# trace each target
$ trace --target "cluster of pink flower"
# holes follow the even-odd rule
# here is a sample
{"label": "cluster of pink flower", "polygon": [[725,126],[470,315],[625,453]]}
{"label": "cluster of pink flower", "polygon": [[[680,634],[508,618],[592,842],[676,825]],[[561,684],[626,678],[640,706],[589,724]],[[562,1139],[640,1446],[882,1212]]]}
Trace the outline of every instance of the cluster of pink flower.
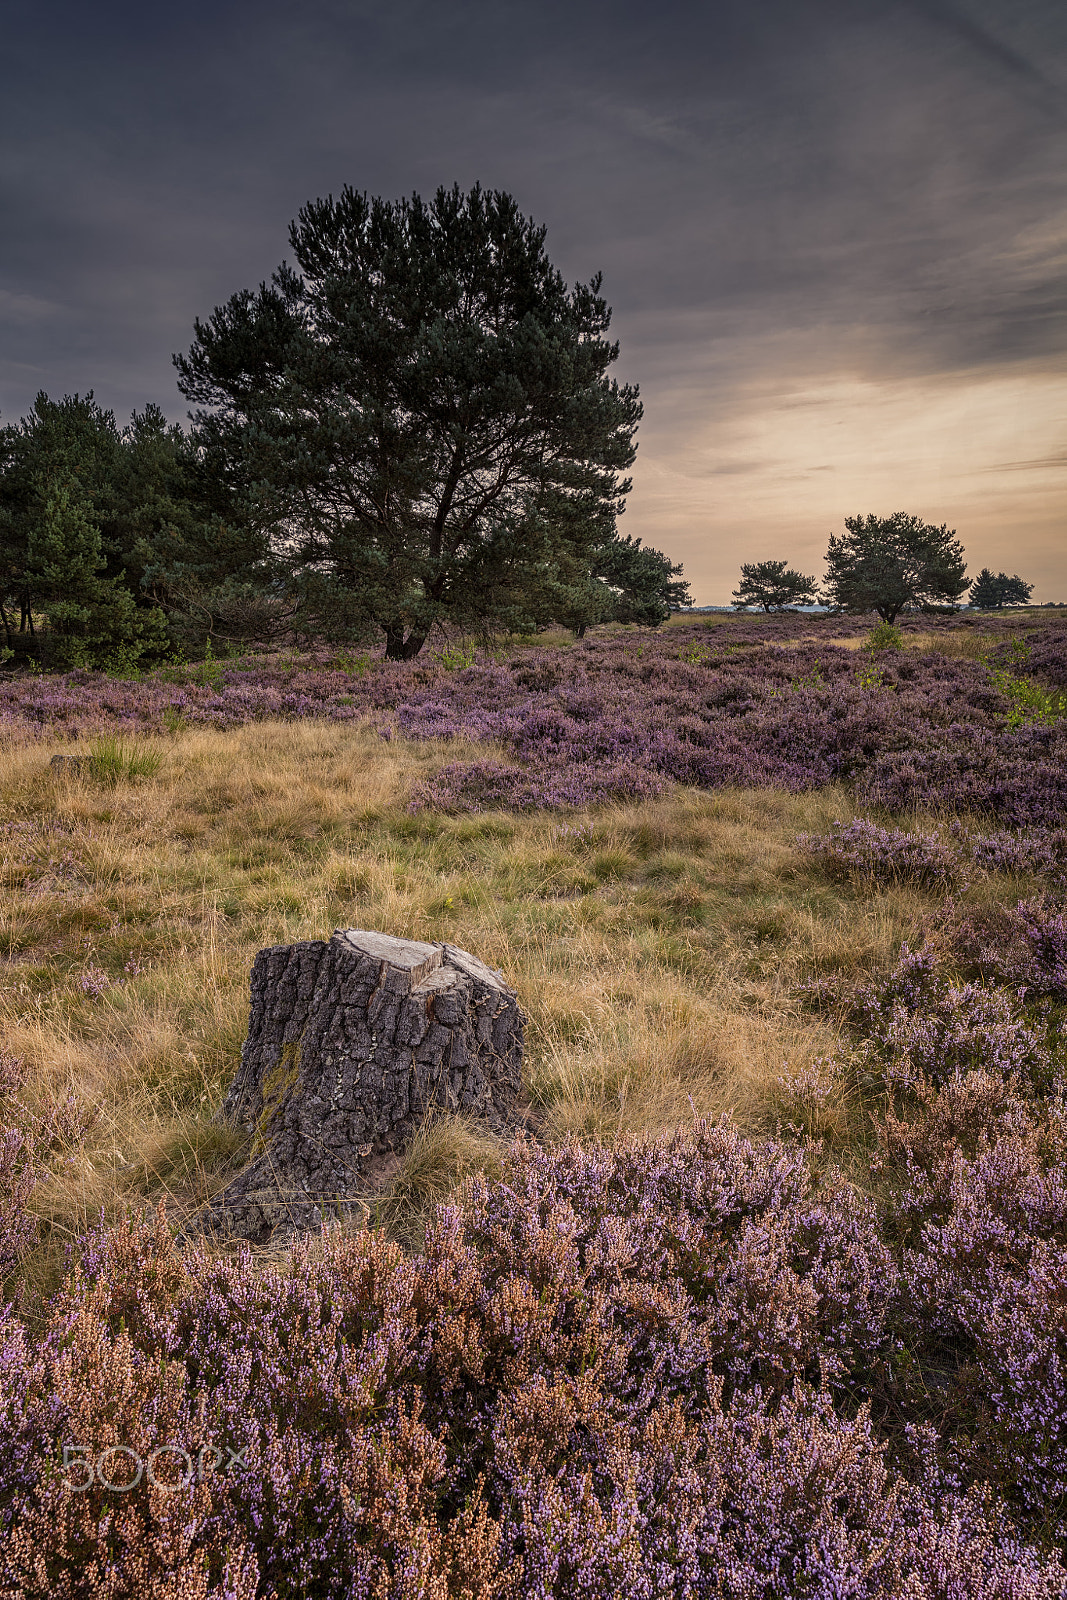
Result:
{"label": "cluster of pink flower", "polygon": [[932,888],[953,889],[965,883],[965,869],[956,851],[936,834],[910,833],[900,829],[881,827],[868,820],[858,819],[847,825],[835,825],[828,836],[801,835],[797,843],[817,857],[831,874],[864,878],[874,881],[912,881]]}
{"label": "cluster of pink flower", "polygon": [[950,902],[925,920],[925,933],[932,944],[943,946],[969,975],[985,983],[1004,985],[1029,999],[1048,997],[1060,1004],[1067,1002],[1067,912],[1059,889],[1006,906],[994,904],[958,906]]}
{"label": "cluster of pink flower", "polygon": [[933,889],[952,890],[966,887],[974,873],[1006,872],[1061,882],[1067,873],[1067,831],[1062,828],[1029,829],[1018,832],[998,830],[982,834],[969,833],[957,819],[945,830],[914,833],[858,819],[847,825],[835,825],[827,836],[801,835],[798,841],[805,850],[816,856],[831,875],[867,879],[873,882],[911,881]]}
{"label": "cluster of pink flower", "polygon": [[[35,1334],[8,1313],[0,1338],[2,1593],[134,1596],[150,1592],[286,1600],[375,1595],[614,1597],[984,1596],[991,1600],[1064,1600],[1067,1577],[1054,1548],[1067,1530],[1067,1411],[1063,1357],[1067,1191],[1035,1137],[1008,1135],[968,1159],[958,1148],[924,1161],[914,1140],[885,1216],[838,1176],[815,1183],[803,1149],[749,1142],[725,1122],[665,1141],[606,1148],[515,1149],[499,1182],[471,1182],[462,1201],[440,1209],[421,1254],[410,1258],[375,1233],[327,1234],[280,1266],[175,1245],[162,1216],[92,1232]],[[155,1483],[134,1468],[155,1459]]]}
{"label": "cluster of pink flower", "polygon": [[[86,672],[0,683],[0,720],[24,729],[65,728],[74,736],[107,729],[156,729],[184,722],[234,726],[263,717],[367,720],[385,735],[493,740],[510,752],[505,762],[457,762],[419,792],[414,803],[454,808],[567,806],[645,794],[673,780],[705,787],[762,784],[799,791],[846,778],[873,802],[895,809],[921,804],[992,812],[1012,827],[1060,828],[1067,803],[1067,733],[1060,721],[1013,725],[1004,695],[983,663],[935,653],[886,652],[876,671],[858,666],[856,654],[833,641],[859,631],[855,623],[791,619],[765,623],[737,619],[724,628],[676,629],[652,635],[587,640],[566,650],[531,647],[498,662],[486,657],[455,671],[433,658],[400,664],[370,658],[355,670],[313,658],[281,663],[253,659],[220,666],[210,681],[177,681],[178,673],[128,683]],[[1027,668],[1055,676],[1067,648],[1067,633],[1050,629],[1036,636]]]}
{"label": "cluster of pink flower", "polygon": [[895,1325],[909,1356],[897,1369],[894,1402],[919,1422],[918,1397],[923,1392],[953,1424],[926,1438],[927,1461],[936,1457],[946,1481],[995,1484],[1033,1524],[1041,1523],[1060,1541],[1067,1537],[1067,1033],[1061,1004],[1067,999],[1067,922],[1062,905],[1046,897],[1009,907],[948,905],[925,920],[926,947],[903,952],[895,969],[883,979],[859,985],[824,980],[809,987],[813,1000],[833,1006],[854,1034],[858,1046],[843,1060],[823,1065],[819,1088],[838,1078],[882,1103],[882,1131],[890,1185],[883,1211],[883,1236],[894,1240],[900,1288]]}

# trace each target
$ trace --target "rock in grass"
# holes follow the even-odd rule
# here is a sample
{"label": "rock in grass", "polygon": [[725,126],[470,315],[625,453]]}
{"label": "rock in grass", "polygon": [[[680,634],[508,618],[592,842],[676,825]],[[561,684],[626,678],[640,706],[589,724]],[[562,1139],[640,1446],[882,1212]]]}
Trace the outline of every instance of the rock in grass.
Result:
{"label": "rock in grass", "polygon": [[513,990],[478,958],[450,944],[410,941],[371,931],[340,929],[327,941],[307,941],[261,950],[252,968],[250,1024],[241,1063],[219,1116],[253,1136],[252,1162],[208,1209],[205,1225],[252,1238],[317,1226],[322,1215],[344,1215],[366,1180],[368,1162],[402,1150],[423,1118],[434,1109],[465,1113],[501,1132],[520,1091],[524,1018]]}

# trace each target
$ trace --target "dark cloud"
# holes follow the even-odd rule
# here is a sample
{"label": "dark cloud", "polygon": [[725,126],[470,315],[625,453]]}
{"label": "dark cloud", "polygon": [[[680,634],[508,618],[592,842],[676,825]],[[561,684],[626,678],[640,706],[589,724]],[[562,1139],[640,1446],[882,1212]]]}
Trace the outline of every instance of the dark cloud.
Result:
{"label": "dark cloud", "polygon": [[[526,211],[549,225],[549,251],[571,279],[603,269],[628,377],[641,381],[646,402],[643,471],[698,424],[733,414],[744,392],[777,383],[784,395],[799,372],[916,378],[1018,365],[1053,371],[1067,346],[1067,10],[1059,0],[509,0],[193,0],[178,10],[105,0],[97,5],[18,0],[7,8],[0,76],[0,403],[6,419],[25,411],[40,386],[55,394],[91,387],[122,415],[151,397],[182,416],[169,356],[189,343],[193,317],[267,275],[285,254],[287,225],[303,202],[347,183],[389,196],[478,181],[513,191]],[[758,475],[762,451],[740,450],[717,474]]]}
{"label": "dark cloud", "polygon": [[[941,27],[999,71],[1015,79],[1026,91],[1038,93],[1040,107],[1061,122],[1065,118],[1064,88],[1051,77],[1023,50],[1014,47],[975,17],[942,0],[909,0],[916,11],[924,18]],[[999,20],[1022,25],[1024,38],[1028,31],[1027,20],[1037,20],[1038,25],[1062,23],[1062,15],[1057,15],[1050,6],[1022,8],[1022,15],[1000,14]],[[1038,37],[1034,41],[1039,51],[1043,41]]]}

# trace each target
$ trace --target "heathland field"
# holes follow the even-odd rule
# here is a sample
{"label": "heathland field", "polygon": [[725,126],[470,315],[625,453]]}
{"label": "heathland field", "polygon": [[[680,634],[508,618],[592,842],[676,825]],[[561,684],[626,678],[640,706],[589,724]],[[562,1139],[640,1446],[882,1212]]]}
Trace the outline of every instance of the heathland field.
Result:
{"label": "heathland field", "polygon": [[[738,617],[481,648],[456,639],[405,665],[369,653],[211,660],[126,681],[88,673],[0,680],[0,1186],[0,1264],[9,1300],[0,1412],[6,1475],[1,1594],[271,1596],[1039,1596],[1067,1594],[1058,1552],[1067,1536],[1067,629],[1022,617],[930,619],[873,635],[868,622]],[[504,971],[528,1013],[522,1139],[511,1145],[455,1118],[433,1122],[365,1197],[368,1226],[272,1252],[175,1243],[172,1236],[245,1160],[238,1137],[212,1120],[241,1054],[251,959],[263,945],[327,936],[337,925],[457,943]],[[112,1487],[161,1445],[190,1453],[189,1483]],[[63,1474],[64,1446],[95,1462],[83,1493]]]}

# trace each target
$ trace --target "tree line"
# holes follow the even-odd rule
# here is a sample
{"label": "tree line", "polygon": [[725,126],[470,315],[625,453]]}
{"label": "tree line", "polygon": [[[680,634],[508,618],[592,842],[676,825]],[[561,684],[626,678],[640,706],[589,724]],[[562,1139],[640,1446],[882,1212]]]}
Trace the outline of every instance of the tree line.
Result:
{"label": "tree line", "polygon": [[[0,431],[0,658],[35,656],[52,667],[130,668],[220,645],[274,641],[383,643],[389,659],[414,658],[437,627],[490,636],[616,621],[656,625],[690,602],[680,564],[619,531],[642,412],[638,389],[608,376],[619,352],[599,275],[569,287],[545,254],[545,228],[524,216],[507,193],[454,188],[395,202],[345,190],[304,206],[289,231],[293,257],[255,290],[241,290],[195,327],[191,348],[175,358],[179,390],[194,408],[184,429],[150,403],[123,427],[92,396],[38,397],[30,415]],[[838,610],[877,610],[890,622],[903,608],[956,603],[966,587],[963,552],[953,533],[903,514],[847,519],[845,535],[830,540],[825,599]],[[744,565],[736,603],[774,610],[815,601],[816,581],[775,560]],[[982,571],[970,592],[974,604],[1024,604],[1031,590],[1020,578]]]}
{"label": "tree line", "polygon": [[148,664],[171,649],[276,638],[383,643],[390,659],[411,659],[440,625],[479,633],[530,632],[555,621],[577,631],[610,620],[657,624],[690,599],[679,564],[619,532],[642,409],[637,388],[607,376],[618,353],[599,276],[569,288],[545,255],[545,229],[522,215],[510,195],[477,187],[391,202],[346,190],[304,207],[289,233],[294,258],[254,291],[241,291],[196,326],[190,351],[175,358],[179,390],[194,407],[189,430],[169,424],[152,405],[123,428],[90,395],[54,401],[42,393],[29,417],[0,431],[0,616],[8,649],[34,649],[56,666]]}
{"label": "tree line", "polygon": [[884,518],[871,515],[845,518],[845,535],[830,537],[826,557],[826,579],[821,594],[815,578],[788,567],[785,561],[773,560],[742,564],[740,582],[732,597],[738,608],[757,607],[769,612],[822,604],[834,611],[864,614],[873,611],[890,625],[902,611],[955,609],[968,589],[970,605],[986,610],[1028,604],[1033,587],[1016,575],[994,574],[987,567],[969,584],[963,546],[946,524],[937,527],[903,511]]}

